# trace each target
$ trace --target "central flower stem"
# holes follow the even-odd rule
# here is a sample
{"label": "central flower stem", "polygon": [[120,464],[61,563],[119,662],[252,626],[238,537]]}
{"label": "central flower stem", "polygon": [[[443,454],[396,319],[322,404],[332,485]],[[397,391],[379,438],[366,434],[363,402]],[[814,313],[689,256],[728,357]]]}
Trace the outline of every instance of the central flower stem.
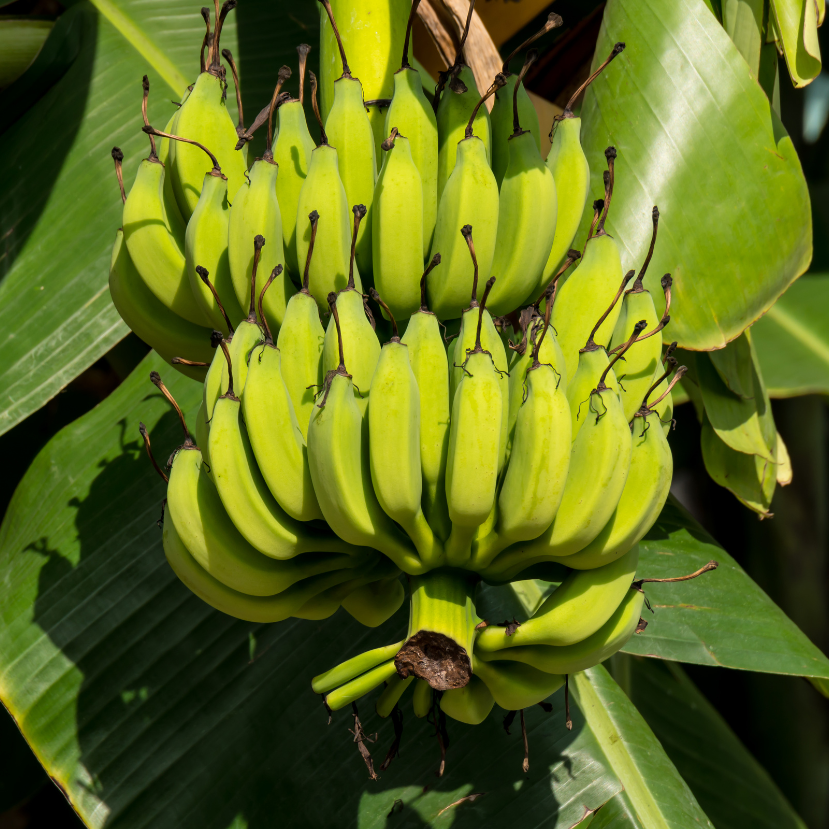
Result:
{"label": "central flower stem", "polygon": [[434,690],[447,690],[461,688],[469,683],[472,673],[471,657],[478,619],[475,611],[474,596],[479,580],[477,575],[468,571],[440,568],[422,575],[409,577],[411,591],[410,620],[407,640],[395,657],[395,664],[398,674],[403,677],[414,676],[424,679]]}

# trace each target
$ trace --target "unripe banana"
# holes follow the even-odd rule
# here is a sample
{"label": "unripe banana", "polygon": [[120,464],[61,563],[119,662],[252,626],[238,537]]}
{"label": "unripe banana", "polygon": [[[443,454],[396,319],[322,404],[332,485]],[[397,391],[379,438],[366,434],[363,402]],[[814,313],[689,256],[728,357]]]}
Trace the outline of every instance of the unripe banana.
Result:
{"label": "unripe banana", "polygon": [[470,554],[470,544],[479,526],[486,521],[494,506],[501,451],[501,440],[503,409],[499,376],[491,354],[483,349],[481,343],[481,329],[486,300],[495,280],[491,278],[487,283],[479,315],[474,349],[469,351],[463,362],[463,375],[453,399],[446,476],[446,491],[449,514],[453,527],[446,545],[446,561],[451,566],[463,566]]}
{"label": "unripe banana", "polygon": [[375,707],[376,712],[381,718],[385,718],[389,716],[404,694],[409,687],[415,680],[414,675],[404,678],[396,674],[387,680],[387,685],[376,702]]}
{"label": "unripe banana", "polygon": [[335,711],[349,705],[385,682],[397,673],[393,660],[372,669],[361,676],[327,694],[324,701],[331,711]]}
{"label": "unripe banana", "polygon": [[404,319],[416,311],[420,303],[419,283],[423,268],[423,191],[420,175],[414,163],[407,138],[392,128],[389,138],[381,145],[383,161],[374,196],[374,206],[371,211],[373,276],[374,284],[396,317]]}
{"label": "unripe banana", "polygon": [[490,626],[480,631],[476,643],[476,650],[491,652],[526,645],[566,646],[582,641],[596,632],[609,620],[625,597],[633,581],[639,556],[639,546],[635,546],[622,557],[596,569],[571,572],[562,583],[543,603],[530,620],[520,625],[510,636],[504,627]]}
{"label": "unripe banana", "polygon": [[465,137],[457,143],[457,154],[445,187],[439,187],[439,207],[431,254],[441,253],[443,266],[439,276],[431,276],[428,282],[430,307],[442,319],[458,318],[465,304],[473,274],[473,266],[465,244],[458,236],[458,230],[467,225],[474,227],[478,242],[476,248],[478,262],[483,276],[491,273],[499,215],[498,187],[489,165],[484,141],[473,133],[474,118],[487,97],[491,96],[504,82],[503,75],[497,75],[496,80],[484,96],[479,99],[466,125]]}
{"label": "unripe banana", "polygon": [[[422,224],[423,247],[422,258],[427,257],[431,247],[436,221],[438,201],[437,191],[438,143],[437,123],[433,109],[425,95],[419,72],[409,64],[408,57],[411,29],[420,0],[413,0],[407,26],[401,67],[394,75],[394,91],[390,106],[386,112],[383,136],[389,135],[394,127],[407,138],[413,162],[419,173],[421,182],[423,215]],[[379,285],[375,274],[375,284],[383,294],[384,289]],[[377,271],[378,267],[376,263],[373,268]]]}
{"label": "unripe banana", "polygon": [[[225,71],[220,62],[220,40],[222,24],[229,9],[225,9],[219,19],[209,48],[206,70],[201,72],[191,92],[180,108],[176,124],[179,136],[212,147],[227,175],[227,195],[232,200],[244,180],[246,169],[246,154],[237,153],[235,149],[239,136],[227,111],[224,76]],[[202,155],[196,147],[183,144],[176,148],[173,158],[173,182],[175,195],[185,220],[195,211],[204,182],[204,165]]]}
{"label": "unripe banana", "polygon": [[[555,518],[549,528],[536,539],[520,543],[505,551],[483,572],[484,577],[518,573],[533,560],[547,560],[553,556],[566,556],[578,552],[595,538],[610,518],[623,491],[630,463],[631,437],[629,426],[625,421],[620,402],[615,392],[599,383],[587,404],[590,415],[584,422],[572,446],[570,463],[564,493]],[[480,555],[479,568],[487,567],[487,560]]]}
{"label": "unripe banana", "polygon": [[404,640],[396,643],[363,652],[312,678],[311,686],[314,693],[319,694],[326,694],[338,687],[358,677],[393,658],[403,645]]}
{"label": "unripe banana", "polygon": [[392,322],[393,336],[382,348],[373,378],[368,415],[371,480],[379,503],[387,515],[404,529],[412,540],[424,565],[432,567],[438,565],[444,551],[426,519],[421,506],[422,490],[422,476],[420,458],[420,405],[418,385],[410,365],[408,347],[401,342],[393,314],[377,292],[371,289],[373,298],[386,312]]}
{"label": "unripe banana", "polygon": [[564,391],[560,388],[559,377],[552,367],[539,363],[539,353],[543,340],[543,334],[534,348],[533,363],[527,374],[524,401],[519,410],[510,462],[498,496],[497,520],[493,532],[476,542],[471,564],[474,568],[478,556],[487,562],[512,543],[536,538],[547,529],[555,517],[562,498],[570,460],[569,409]]}
{"label": "unripe banana", "polygon": [[555,232],[557,203],[555,183],[538,150],[534,136],[520,127],[517,94],[521,88],[523,77],[538,55],[531,49],[518,78],[513,99],[514,129],[508,140],[509,161],[500,187],[498,225],[492,271],[499,279],[491,303],[491,313],[499,315],[513,311],[528,298],[533,300]]}
{"label": "unripe banana", "polygon": [[325,519],[337,535],[353,544],[368,546],[381,551],[390,558],[405,572],[410,574],[423,572],[424,568],[411,543],[381,509],[372,488],[369,457],[364,418],[356,402],[352,378],[345,367],[336,298],[331,293],[329,302],[339,337],[339,367],[326,375],[322,398],[311,418],[308,433],[308,455],[312,481]]}
{"label": "unripe banana", "polygon": [[342,606],[353,618],[366,627],[378,627],[384,623],[399,610],[406,598],[405,590],[398,577],[372,582],[351,592],[342,602]]}
{"label": "unripe banana", "polygon": [[[334,16],[346,23],[342,32],[343,46],[352,59],[350,65],[355,75],[360,78],[377,148],[388,132],[384,127],[384,113],[381,107],[385,99],[391,98],[393,90],[393,76],[403,47],[410,8],[410,0],[362,0],[355,4],[353,0],[332,0]],[[322,109],[326,118],[333,105],[336,79],[341,76],[341,58],[336,38],[326,11],[320,8],[320,58]]]}
{"label": "unripe banana", "polygon": [[[348,202],[339,171],[337,150],[330,145],[320,117],[317,102],[317,82],[314,74],[309,71],[312,91],[312,104],[320,126],[321,143],[312,153],[307,175],[301,189],[297,209],[297,257],[299,262],[307,261],[311,242],[311,228],[305,225],[305,218],[315,211],[319,217],[318,233],[314,243],[314,253],[310,274],[310,286],[321,312],[327,312],[326,296],[330,291],[345,289],[349,276],[350,225]],[[363,291],[359,273],[355,268],[354,279],[357,289]]]}
{"label": "unripe banana", "polygon": [[430,526],[441,541],[448,539],[451,528],[446,500],[445,477],[449,438],[450,405],[447,355],[438,320],[426,304],[426,280],[430,271],[441,262],[437,253],[421,278],[421,307],[410,319],[402,340],[408,347],[411,367],[418,385],[420,404],[420,457],[423,480],[422,495],[423,511]]}
{"label": "unripe banana", "polygon": [[278,594],[271,596],[253,596],[232,589],[221,582],[199,565],[188,551],[178,534],[169,507],[163,530],[163,545],[166,559],[177,576],[195,595],[214,608],[226,614],[245,621],[260,623],[270,623],[282,621],[292,616],[312,598],[340,582],[347,580],[350,576],[350,570],[339,570],[302,579]]}
{"label": "unripe banana", "polygon": [[[587,340],[595,322],[607,307],[615,294],[622,276],[621,261],[617,242],[604,231],[604,224],[612,195],[615,149],[611,147],[606,152],[610,171],[603,211],[600,216],[596,233],[587,240],[579,265],[559,288],[553,308],[552,323],[559,335],[558,339],[567,362],[568,377],[573,377],[577,371],[579,350]],[[594,335],[596,344],[607,346],[619,315],[618,302],[611,309]]]}
{"label": "unripe banana", "polygon": [[[272,119],[282,81],[281,77],[271,102],[266,149],[263,157],[255,161],[246,180],[240,187],[232,201],[229,218],[228,257],[232,282],[239,305],[243,308],[248,304],[251,287],[251,277],[254,259],[252,242],[256,236],[263,236],[267,243],[261,253],[260,267],[264,282],[278,265],[282,270],[267,294],[263,307],[269,318],[277,327],[282,324],[288,301],[295,291],[284,266],[282,215],[277,198],[277,186],[279,169],[272,152]],[[256,297],[262,292],[262,284],[256,287]]]}
{"label": "unripe banana", "polygon": [[336,370],[341,361],[340,352],[345,354],[358,395],[357,404],[362,414],[366,414],[372,380],[380,354],[380,345],[373,327],[369,321],[363,295],[355,286],[354,278],[356,242],[362,221],[366,214],[365,205],[355,205],[353,209],[354,217],[348,282],[345,288],[337,293],[336,300],[339,321],[336,325],[333,316],[329,318],[323,347],[322,364],[324,375]]}
{"label": "unripe banana", "polygon": [[485,720],[493,708],[495,701],[492,694],[486,684],[477,676],[473,674],[468,684],[462,688],[449,690],[443,693],[440,700],[441,710],[448,716],[457,721],[472,725],[478,725]]}
{"label": "unripe banana", "polygon": [[[209,343],[210,330],[192,323],[177,316],[160,302],[148,289],[135,267],[124,243],[123,231],[118,230],[111,258],[109,282],[110,293],[114,304],[125,323],[145,342],[151,346],[168,362],[174,357],[185,357],[189,360],[208,362],[212,359]],[[205,376],[205,369],[176,364],[176,369],[202,383]]]}
{"label": "unripe banana", "polygon": [[545,700],[564,684],[564,677],[552,675],[520,663],[494,662],[485,662],[473,655],[473,670],[487,687],[498,705],[507,710],[522,710]]}
{"label": "unripe banana", "polygon": [[520,78],[509,71],[509,64],[515,56],[549,31],[562,25],[562,17],[551,12],[541,30],[537,32],[514,49],[504,62],[501,71],[507,79],[507,85],[495,94],[495,101],[490,115],[492,134],[492,166],[493,172],[500,188],[510,159],[509,137],[513,132],[514,107],[517,107],[518,117],[533,137],[536,148],[540,153],[541,145],[538,117],[534,106],[522,84]]}
{"label": "unripe banana", "polygon": [[561,115],[556,117],[550,135],[552,145],[546,162],[556,182],[558,207],[555,237],[540,281],[535,292],[540,292],[547,285],[559,268],[574,240],[588,199],[590,176],[589,166],[580,141],[581,118],[575,116],[572,107],[581,93],[625,47],[625,43],[616,43],[608,59],[576,90]]}
{"label": "unripe banana", "polygon": [[[469,124],[474,124],[474,130],[482,144],[481,157],[485,156],[487,168],[491,165],[492,159],[491,149],[492,145],[490,116],[488,111],[478,103],[481,96],[472,69],[466,65],[463,52],[474,9],[475,0],[471,0],[466,22],[454,63],[442,77],[448,77],[448,83],[436,103],[436,118],[438,133],[438,160],[437,197],[439,205],[448,181],[457,164],[456,157],[462,146],[462,139],[470,134]],[[438,228],[441,221],[439,207]],[[470,219],[465,219],[460,224],[468,223]]]}
{"label": "unripe banana", "polygon": [[656,412],[644,405],[631,424],[633,438],[630,468],[624,490],[617,506],[608,522],[596,538],[581,551],[560,561],[572,569],[588,569],[600,566],[622,555],[644,536],[659,516],[669,494],[673,469],[672,454]]}
{"label": "unripe banana", "polygon": [[522,662],[546,673],[561,675],[574,674],[599,664],[621,649],[636,631],[645,598],[643,591],[630,588],[619,606],[607,622],[593,634],[580,642],[565,646],[531,645],[520,646],[497,651],[476,653],[476,658],[482,661],[493,659],[508,661]]}
{"label": "unripe banana", "polygon": [[432,708],[434,696],[433,688],[423,679],[415,679],[413,698],[413,709],[415,716],[421,719],[427,717]]}
{"label": "unripe banana", "polygon": [[[329,0],[319,0],[326,12],[338,43],[342,66],[342,74],[334,83],[333,103],[325,119],[325,132],[337,150],[339,171],[349,205],[364,204],[368,211],[372,211],[377,170],[374,136],[363,101],[363,89],[359,79],[352,76]],[[366,278],[372,273],[372,221],[360,226],[356,247],[356,258],[361,272]]]}

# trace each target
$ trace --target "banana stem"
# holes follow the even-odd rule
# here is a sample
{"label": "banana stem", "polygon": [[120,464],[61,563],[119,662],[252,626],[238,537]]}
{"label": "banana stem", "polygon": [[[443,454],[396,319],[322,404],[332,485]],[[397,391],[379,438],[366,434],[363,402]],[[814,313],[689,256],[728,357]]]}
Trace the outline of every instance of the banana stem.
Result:
{"label": "banana stem", "polygon": [[480,578],[475,574],[441,567],[420,576],[409,576],[411,591],[410,620],[407,640],[395,657],[396,672],[402,677],[415,676],[425,680],[434,690],[446,690],[463,687],[469,682],[472,672],[471,657],[478,619],[475,612],[474,595]]}
{"label": "banana stem", "polygon": [[[210,26],[210,10],[206,7],[201,7],[201,14],[206,24],[206,32],[203,39],[200,54],[200,72],[202,73],[206,70],[205,53],[205,49],[209,47],[212,49]],[[208,57],[210,57],[210,51],[208,51]]]}
{"label": "banana stem", "polygon": [[192,444],[193,442],[190,434],[182,411],[173,397],[162,381],[158,372],[152,371],[150,375],[151,382],[155,385],[173,407],[178,416],[184,432],[185,438],[185,444]]}
{"label": "banana stem", "polygon": [[234,80],[236,95],[238,115],[238,120],[236,129],[238,138],[242,136],[246,133],[244,125],[243,108],[238,69],[236,65],[230,50],[224,49],[221,54],[229,63]]}
{"label": "banana stem", "polygon": [[325,131],[319,108],[318,99],[318,82],[314,73],[309,70],[309,75],[311,87],[312,108],[320,129],[320,145],[328,145],[327,135]]}
{"label": "banana stem", "polygon": [[504,74],[499,72],[495,77],[492,84],[483,96],[479,100],[473,109],[465,130],[465,139],[473,138],[473,124],[479,110],[483,103],[490,97],[495,94],[496,91],[508,82]]}
{"label": "banana stem", "polygon": [[118,147],[112,147],[111,155],[114,161],[116,175],[122,200],[122,204],[126,202],[127,198],[124,187],[122,166],[124,157],[122,150]]}
{"label": "banana stem", "polygon": [[298,45],[297,50],[299,58],[299,101],[301,105],[304,103],[304,87],[307,59],[312,47],[308,44],[302,44]]}
{"label": "banana stem", "polygon": [[151,445],[149,435],[146,427],[141,421],[139,424],[139,431],[144,441],[146,452],[154,468],[161,478],[167,483],[169,482],[169,478],[160,467],[155,459],[151,449]]}
{"label": "banana stem", "polygon": [[361,221],[365,217],[367,210],[366,205],[359,204],[352,206],[352,211],[354,215],[353,230],[352,235],[349,268],[349,274],[347,286],[348,289],[355,289],[354,274],[354,266],[356,250],[357,237]]}
{"label": "banana stem", "polygon": [[[142,117],[145,125],[149,125],[148,115],[147,112],[149,89],[149,80],[147,75],[144,75],[142,79],[142,88],[143,92],[142,99]],[[151,145],[151,153],[149,158],[153,160],[158,158],[154,135],[148,134]]]}
{"label": "banana stem", "polygon": [[333,13],[329,0],[318,0],[326,11],[334,33],[340,53],[343,69],[341,77],[352,78],[350,71],[342,41]]}
{"label": "banana stem", "polygon": [[257,271],[261,255],[262,248],[265,244],[264,236],[259,235],[254,236],[254,254],[252,268],[250,294],[249,314],[247,320],[250,322],[256,322],[256,295],[255,291]]}
{"label": "banana stem", "polygon": [[572,111],[572,107],[578,97],[602,72],[613,59],[625,49],[625,42],[617,42],[614,46],[610,54],[588,78],[584,82],[573,94],[565,107],[565,111]]}
{"label": "banana stem", "polygon": [[470,0],[470,4],[464,29],[461,36],[453,67],[459,66],[465,64],[464,48],[469,32],[475,4],[475,0]]}
{"label": "banana stem", "polygon": [[638,336],[647,324],[645,320],[641,320],[635,324],[631,337],[624,344],[622,348],[615,355],[603,372],[596,389],[600,391],[607,389],[604,381],[607,375],[613,366],[635,342]]}
{"label": "banana stem", "polygon": [[665,380],[672,374],[677,365],[677,360],[668,354],[665,361],[667,368],[663,374],[657,379],[647,391],[643,400],[643,407],[647,407],[647,401],[651,393]]}
{"label": "banana stem", "polygon": [[228,387],[226,393],[222,396],[238,401],[238,399],[234,393],[233,382],[232,362],[226,340],[222,339],[219,345],[221,347],[227,363],[228,377]]}
{"label": "banana stem", "polygon": [[405,35],[401,65],[401,69],[411,68],[408,59],[408,53],[412,27],[414,19],[415,19],[420,0],[413,0],[408,21]]}
{"label": "banana stem", "polygon": [[515,55],[534,42],[552,29],[560,27],[563,23],[563,19],[556,13],[550,12],[545,23],[541,29],[515,48],[505,60],[502,67],[502,71],[505,75],[509,75],[509,64]]}
{"label": "banana stem", "polygon": [[615,147],[611,146],[604,150],[608,165],[608,169],[604,177],[605,183],[605,195],[603,212],[598,225],[597,233],[604,233],[604,228],[612,198],[615,179],[615,161],[617,154]]}
{"label": "banana stem", "polygon": [[260,317],[265,333],[265,343],[272,345],[274,342],[271,330],[268,324],[263,308],[263,301],[265,293],[274,281],[283,271],[283,267],[280,263],[273,270],[262,290],[259,296],[258,303],[259,319]]}
{"label": "banana stem", "polygon": [[[277,102],[280,97],[282,87],[287,80],[291,77],[291,71],[289,66],[282,66],[278,72],[278,79],[268,110],[268,128],[267,135],[266,156],[272,158],[273,130],[273,116],[277,106]],[[254,130],[252,126],[250,133]]]}
{"label": "banana stem", "polygon": [[647,407],[652,411],[667,395],[671,393],[672,389],[687,371],[687,366],[680,366],[673,377],[664,393]]}
{"label": "banana stem", "polygon": [[309,215],[309,219],[311,223],[311,236],[304,270],[302,291],[307,294],[309,293],[309,277],[310,265],[316,237],[319,215],[317,211],[313,210]]}
{"label": "banana stem", "polygon": [[460,231],[464,238],[467,244],[473,264],[473,283],[470,304],[470,308],[478,306],[477,298],[478,270],[478,263],[474,246],[474,241],[472,237],[472,226],[468,224],[462,227]]}
{"label": "banana stem", "polygon": [[652,212],[652,221],[653,225],[652,236],[648,252],[646,258],[630,291],[637,293],[644,291],[643,280],[654,252],[658,229],[658,225],[660,214],[657,206],[654,206]]}
{"label": "banana stem", "polygon": [[198,276],[211,292],[219,308],[226,323],[230,335],[234,334],[234,328],[227,313],[226,312],[215,287],[209,280],[209,272],[202,266],[197,265],[195,269]]}
{"label": "banana stem", "polygon": [[441,257],[440,253],[436,253],[433,257],[423,274],[420,281],[421,301],[420,311],[424,313],[430,313],[427,302],[427,294],[426,289],[428,276],[435,267],[441,263]]}
{"label": "banana stem", "polygon": [[513,136],[517,136],[523,134],[524,130],[521,129],[518,117],[518,91],[526,74],[533,62],[537,59],[538,55],[537,51],[533,49],[528,52],[514,87],[513,94],[513,128],[514,126]]}
{"label": "banana stem", "polygon": [[388,316],[392,326],[393,332],[390,342],[395,342],[399,344],[400,340],[397,323],[391,311],[386,303],[382,299],[374,287],[370,287],[369,292],[372,298],[378,303]]}
{"label": "banana stem", "polygon": [[601,325],[611,312],[620,298],[628,282],[635,274],[635,270],[630,270],[625,275],[619,288],[610,305],[602,315],[594,326],[590,334],[587,342],[585,346],[581,351],[595,350],[596,346],[594,342],[594,338],[598,330]]}

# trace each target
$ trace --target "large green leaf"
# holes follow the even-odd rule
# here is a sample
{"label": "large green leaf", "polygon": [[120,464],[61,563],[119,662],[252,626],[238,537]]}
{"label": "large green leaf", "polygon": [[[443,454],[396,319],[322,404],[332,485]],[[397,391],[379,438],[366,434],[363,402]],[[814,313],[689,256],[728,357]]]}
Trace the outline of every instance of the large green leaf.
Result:
{"label": "large green leaf", "polygon": [[621,685],[645,720],[717,829],[743,829],[748,826],[758,829],[805,829],[805,825],[763,768],[739,740],[719,714],[698,690],[677,664],[624,657]]}
{"label": "large green leaf", "polygon": [[749,577],[733,558],[726,553],[675,500],[670,499],[655,525],[642,542],[637,578],[669,578],[694,572],[712,559],[719,562],[718,569],[686,582],[643,585],[655,614],[644,613],[649,623],[644,633],[631,639],[623,650],[629,653],[691,663],[807,677],[820,687],[821,681],[829,679],[829,660]]}
{"label": "large green leaf", "polygon": [[[631,825],[645,829],[686,829],[690,826],[713,828],[691,791],[638,711],[601,665],[572,677],[574,693],[579,706],[606,753],[612,768],[624,786]],[[616,825],[615,821],[606,824],[602,815],[594,821],[595,825]]]}
{"label": "large green leaf", "polygon": [[662,296],[657,282],[665,271],[675,276],[670,337],[689,349],[708,350],[722,347],[767,310],[810,261],[812,244],[809,196],[795,149],[740,53],[703,0],[609,0],[594,60],[601,60],[618,40],[628,46],[588,91],[583,108],[583,134],[592,173],[592,193],[601,194],[605,147],[612,143],[618,150],[616,185],[608,228],[621,244],[624,269],[636,267],[643,261],[649,241],[651,207],[658,204],[661,212],[659,239],[647,279],[654,297]]}
{"label": "large green leaf", "polygon": [[765,381],[771,397],[789,397],[813,393],[829,393],[829,318],[825,312],[829,299],[829,274],[807,276],[797,281],[752,328],[752,337],[759,359]]}
{"label": "large green leaf", "polygon": [[[555,712],[527,711],[531,772],[523,774],[520,729],[504,734],[497,712],[481,727],[450,724],[446,774],[436,779],[439,751],[432,727],[414,719],[407,704],[401,757],[372,784],[349,733],[351,714],[340,711],[329,728],[321,702],[310,692],[310,677],[353,653],[398,639],[405,630],[406,610],[379,631],[362,628],[341,612],[329,621],[254,625],[232,619],[208,608],[177,581],[164,559],[157,525],[164,488],[146,460],[137,432],[139,418],[148,424],[157,456],[164,459],[182,438],[174,415],[146,377],[151,368],[160,370],[192,421],[200,399],[200,386],[172,371],[153,355],[104,403],[57,435],[39,455],[16,492],[0,534],[0,579],[5,592],[0,611],[0,695],[46,769],[64,789],[72,804],[89,826],[195,829],[270,829],[275,825],[384,827],[391,812],[397,826],[570,826],[621,790],[594,735],[575,710],[573,732],[564,727],[562,692],[553,699]],[[380,741],[371,747],[378,765],[392,741],[391,724],[376,719],[368,702],[360,705],[367,731],[380,731]]]}
{"label": "large green leaf", "polygon": [[817,3],[813,0],[771,0],[770,22],[775,36],[783,51],[792,81],[796,87],[802,87],[811,82],[821,72],[821,56],[817,30],[819,14]]}
{"label": "large green leaf", "polygon": [[[40,407],[128,332],[111,303],[107,285],[110,251],[122,214],[109,150],[116,144],[126,153],[125,178],[129,187],[139,162],[148,152],[147,139],[140,130],[140,81],[145,72],[151,81],[150,119],[162,129],[186,86],[195,79],[204,24],[195,4],[177,0],[159,7],[135,0],[85,0],[71,7],[58,21],[36,63],[0,97],[0,154],[4,159],[3,197],[0,201],[0,232],[4,241],[0,291],[0,324],[4,357],[0,380],[0,434]],[[318,13],[311,3],[295,8],[258,0],[246,0],[228,19],[221,42],[238,57],[249,120],[269,98],[279,64],[296,62],[295,46],[304,39],[315,43]]]}

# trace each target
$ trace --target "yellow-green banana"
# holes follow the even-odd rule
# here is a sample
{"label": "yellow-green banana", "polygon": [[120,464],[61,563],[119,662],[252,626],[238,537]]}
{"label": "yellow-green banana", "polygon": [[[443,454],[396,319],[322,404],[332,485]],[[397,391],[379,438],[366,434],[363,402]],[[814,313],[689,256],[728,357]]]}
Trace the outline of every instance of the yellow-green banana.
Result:
{"label": "yellow-green banana", "polygon": [[473,660],[473,670],[486,686],[497,704],[507,710],[521,710],[537,704],[548,698],[564,684],[564,677],[545,673],[525,664],[504,662],[485,662],[474,655]]}
{"label": "yellow-green banana", "polygon": [[342,608],[361,624],[367,627],[377,627],[386,622],[402,605],[406,597],[405,590],[398,577],[374,581],[351,592],[342,602]]}
{"label": "yellow-green banana", "polygon": [[638,561],[639,549],[635,546],[622,557],[596,569],[571,572],[562,583],[542,604],[530,620],[522,624],[509,636],[505,627],[489,626],[480,631],[475,644],[476,650],[493,652],[525,645],[567,646],[582,641],[596,632],[609,620],[623,600],[633,581]]}
{"label": "yellow-green banana", "polygon": [[445,691],[441,697],[440,702],[441,710],[454,720],[471,725],[477,725],[483,722],[492,710],[495,701],[491,692],[483,680],[473,674],[468,684],[462,688]]}
{"label": "yellow-green banana", "polygon": [[[393,127],[408,140],[413,162],[419,173],[422,187],[422,199],[423,217],[422,223],[423,259],[427,256],[431,247],[436,222],[438,198],[437,194],[438,140],[437,124],[433,108],[425,96],[419,72],[410,65],[408,55],[411,30],[420,0],[412,0],[406,32],[401,67],[394,75],[394,91],[390,106],[386,112],[384,136],[389,135]],[[375,274],[375,285],[383,292],[379,284]],[[379,267],[374,263],[375,272]]]}
{"label": "yellow-green banana", "polygon": [[404,319],[416,311],[420,303],[419,283],[423,268],[423,191],[420,174],[413,160],[408,139],[393,127],[387,140],[381,145],[383,160],[374,195],[374,205],[370,211],[373,277],[374,284],[396,317]]}
{"label": "yellow-green banana", "polygon": [[[339,171],[337,150],[328,143],[328,138],[319,115],[317,100],[317,81],[313,72],[309,72],[312,91],[312,104],[320,126],[321,142],[311,154],[308,172],[300,192],[297,210],[297,228],[296,241],[298,262],[307,261],[311,238],[311,227],[304,224],[306,217],[315,211],[319,216],[318,229],[310,275],[311,292],[323,314],[327,311],[326,298],[330,291],[336,291],[346,287],[349,275],[350,226],[348,202]],[[355,286],[361,291],[362,287],[359,272],[355,268],[354,275]]]}
{"label": "yellow-green banana", "polygon": [[389,716],[402,697],[405,692],[415,680],[414,675],[404,678],[396,674],[387,680],[386,687],[376,701],[375,708],[376,712],[381,718],[385,718]]}
{"label": "yellow-green banana", "polygon": [[535,137],[531,131],[521,128],[519,120],[518,92],[523,89],[523,78],[538,54],[531,49],[514,86],[513,100],[514,128],[507,141],[508,163],[500,185],[498,225],[492,271],[499,281],[490,302],[491,314],[500,315],[516,310],[525,300],[533,298],[555,234],[557,204],[556,187],[553,176],[541,157]]}
{"label": "yellow-green banana", "polygon": [[444,187],[439,189],[438,215],[431,253],[441,253],[443,266],[439,275],[432,275],[428,281],[429,306],[442,319],[458,318],[466,303],[473,274],[473,266],[464,243],[457,236],[462,226],[471,225],[475,230],[477,240],[476,253],[481,272],[485,276],[490,275],[494,255],[499,212],[499,198],[498,187],[489,165],[483,140],[473,133],[475,115],[489,96],[504,83],[503,75],[498,75],[487,93],[477,101],[465,128],[465,137],[457,143],[457,154],[453,158],[454,165]]}
{"label": "yellow-green banana", "polygon": [[410,541],[382,510],[372,488],[369,456],[364,418],[356,402],[352,379],[345,366],[336,299],[332,292],[329,296],[329,303],[337,330],[339,343],[339,366],[326,375],[321,400],[311,417],[308,433],[308,459],[314,489],[325,519],[339,537],[353,544],[369,546],[382,552],[409,574],[423,572],[424,567]]}
{"label": "yellow-green banana", "polygon": [[405,641],[400,642],[363,652],[314,677],[311,682],[313,692],[319,694],[326,694],[372,669],[393,659]]}

